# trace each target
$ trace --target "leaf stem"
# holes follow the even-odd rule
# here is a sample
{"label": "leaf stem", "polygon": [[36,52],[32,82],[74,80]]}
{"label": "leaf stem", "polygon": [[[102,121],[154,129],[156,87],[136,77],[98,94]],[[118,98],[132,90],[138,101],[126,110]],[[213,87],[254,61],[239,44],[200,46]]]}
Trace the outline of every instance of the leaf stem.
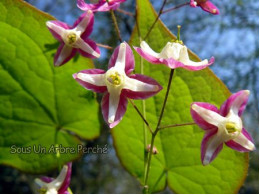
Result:
{"label": "leaf stem", "polygon": [[147,193],[146,194],[149,192],[148,179],[150,170],[151,160],[153,154],[153,150],[155,138],[160,129],[159,129],[165,108],[169,93],[173,76],[174,74],[174,69],[171,69],[171,70],[168,83],[167,90],[165,96],[165,97],[161,111],[158,121],[157,126],[153,134],[152,135],[150,147],[151,148],[149,154],[148,153],[148,158],[145,164],[144,180],[144,184],[143,193]]}
{"label": "leaf stem", "polygon": [[172,128],[181,126],[196,125],[196,123],[192,122],[188,122],[190,123],[176,124],[167,125],[165,126],[161,126],[158,128],[159,130],[168,128]]}
{"label": "leaf stem", "polygon": [[134,14],[130,12],[123,10],[119,8],[115,11],[117,11],[124,14],[129,16],[134,17]]}
{"label": "leaf stem", "polygon": [[113,10],[110,10],[111,15],[115,28],[119,41],[122,42],[122,40],[120,32],[117,21],[116,17]]}
{"label": "leaf stem", "polygon": [[137,112],[141,117],[144,122],[150,131],[152,135],[153,133],[153,132],[149,124],[140,111],[131,99],[129,99],[130,102],[133,106]]}
{"label": "leaf stem", "polygon": [[163,9],[165,5],[167,0],[164,0],[159,12],[155,20],[147,33],[144,38],[144,41],[147,37],[148,39],[148,37],[155,25],[159,18],[163,12]]}
{"label": "leaf stem", "polygon": [[187,2],[182,4],[181,4],[168,9],[163,11],[162,14],[169,12],[182,7],[190,4],[191,3]]}
{"label": "leaf stem", "polygon": [[110,46],[98,43],[96,43],[97,46],[102,47],[106,49],[112,50],[113,48]]}

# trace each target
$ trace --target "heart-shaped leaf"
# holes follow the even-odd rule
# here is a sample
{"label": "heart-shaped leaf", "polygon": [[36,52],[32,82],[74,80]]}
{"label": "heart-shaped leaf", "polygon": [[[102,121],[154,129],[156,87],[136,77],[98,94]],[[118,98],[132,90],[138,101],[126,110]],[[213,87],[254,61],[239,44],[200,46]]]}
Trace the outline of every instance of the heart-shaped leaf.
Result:
{"label": "heart-shaped leaf", "polygon": [[[164,129],[159,132],[155,141],[155,145],[159,152],[158,154],[152,157],[150,173],[148,183],[150,192],[155,192],[163,190],[168,185],[175,193],[233,193],[238,191],[244,180],[247,173],[248,163],[248,155],[234,151],[229,148],[224,146],[223,150],[215,160],[209,166],[202,166],[200,159],[200,145],[204,132],[195,125]],[[214,75],[210,69],[194,72],[190,72],[179,68],[175,72],[168,100],[161,125],[177,124],[191,122],[193,121],[190,115],[190,104],[195,101],[209,102],[218,106],[231,94],[224,84]],[[144,141],[143,122],[131,105],[129,105],[126,114],[121,122],[116,128],[112,130],[113,138],[118,157],[125,168],[143,184],[144,170],[144,156],[145,148]],[[145,101],[145,114],[147,119],[154,129],[158,119],[166,91],[170,70],[166,67],[162,65],[153,65],[148,63],[144,60],[143,67],[145,75],[148,75],[159,81],[164,88],[158,95]],[[157,15],[148,0],[137,0],[137,17],[141,38],[144,38]],[[161,21],[158,21],[151,33],[146,41],[154,50],[159,52],[167,42],[175,38],[164,25]],[[140,46],[138,31],[136,27],[132,35],[131,44],[135,46]],[[140,58],[135,51],[136,67],[136,72],[141,73],[141,62]],[[190,51],[190,57],[195,61],[199,61],[199,58]],[[141,111],[142,109],[142,101],[134,101]],[[147,129],[148,143],[150,143],[151,136]]]}
{"label": "heart-shaped leaf", "polygon": [[[86,139],[92,139],[98,136],[100,127],[99,118],[99,107],[92,92],[88,92],[74,81],[72,74],[80,70],[93,67],[93,63],[89,60],[81,58],[70,62],[61,67],[54,68],[53,60],[58,44],[46,27],[46,20],[54,20],[54,18],[36,9],[20,0],[1,0],[0,5],[0,75],[1,80],[0,85],[0,163],[12,166],[26,172],[37,173],[42,173],[57,167],[58,163],[63,164],[80,156],[80,151],[77,151],[77,145],[81,142],[76,138],[75,134]],[[60,145],[60,156],[58,159],[53,148]]]}

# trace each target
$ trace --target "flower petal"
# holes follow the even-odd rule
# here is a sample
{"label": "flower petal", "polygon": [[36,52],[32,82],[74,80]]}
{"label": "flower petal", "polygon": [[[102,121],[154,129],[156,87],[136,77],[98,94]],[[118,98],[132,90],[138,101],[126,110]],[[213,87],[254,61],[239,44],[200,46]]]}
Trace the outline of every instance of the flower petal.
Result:
{"label": "flower petal", "polygon": [[222,137],[217,136],[217,130],[210,130],[212,131],[207,131],[205,134],[201,144],[201,160],[203,165],[207,165],[216,158],[216,157],[221,150],[222,150],[223,146],[223,142],[221,138]]}
{"label": "flower petal", "polygon": [[51,183],[45,184],[49,187],[47,188],[50,189],[54,188],[58,191],[61,187],[66,178],[69,168],[68,165],[64,165],[60,173],[57,178],[50,182]]}
{"label": "flower petal", "polygon": [[88,4],[83,1],[85,0],[77,0],[77,5],[80,9],[85,11],[90,10],[94,11],[92,12],[101,11],[108,11],[112,9],[114,10],[118,8],[122,2],[127,1],[125,0],[118,0],[110,1],[108,4],[106,1],[102,1],[102,0],[95,4]]}
{"label": "flower petal", "polygon": [[69,26],[65,23],[58,21],[47,21],[46,23],[47,27],[50,31],[54,37],[56,39],[62,42],[63,42],[62,37],[63,32],[67,29],[69,29]]}
{"label": "flower petal", "polygon": [[88,44],[91,42],[87,41],[89,42],[82,40],[84,39],[79,38],[75,44],[75,46],[84,52],[88,54],[93,58],[99,58],[100,56],[99,50],[97,50],[97,47],[93,47],[93,48],[90,46],[94,46],[92,42],[92,45]]}
{"label": "flower petal", "polygon": [[125,81],[126,85],[125,85],[123,90],[125,91],[127,97],[133,99],[144,99],[152,96],[158,93],[162,88],[158,82],[151,78],[143,75],[137,74],[133,75],[128,76]]}
{"label": "flower petal", "polygon": [[158,58],[154,56],[153,56],[147,52],[142,49],[143,48],[134,47],[134,48],[139,55],[149,62],[155,64],[162,64],[162,61],[161,63],[160,58]]}
{"label": "flower petal", "polygon": [[[102,113],[105,120],[109,126],[111,128],[115,127],[122,119],[123,115],[125,114],[128,102],[126,97],[125,96],[124,92],[123,92],[118,96],[116,97],[112,95],[112,97],[109,93],[105,93],[102,99],[101,105],[102,109]],[[116,99],[116,100],[114,99],[115,97]],[[110,117],[110,121],[109,119]],[[113,119],[114,117],[114,121]]]}
{"label": "flower petal", "polygon": [[92,33],[94,21],[94,16],[91,10],[90,10],[86,12],[79,17],[79,18],[74,24],[72,28],[76,30],[76,31],[80,31],[81,33],[81,37],[83,40],[87,39],[88,36]]}
{"label": "flower petal", "polygon": [[58,191],[59,194],[64,194],[67,190],[69,186],[71,178],[72,164],[71,162],[67,164],[68,168],[65,179],[64,180],[61,186]]}
{"label": "flower petal", "polygon": [[54,65],[56,66],[60,66],[64,64],[69,61],[72,57],[74,57],[76,53],[76,49],[71,48],[73,47],[68,46],[63,43],[61,43],[54,57]]}
{"label": "flower petal", "polygon": [[228,112],[229,113],[231,109],[232,110],[234,114],[238,114],[238,116],[241,116],[245,108],[249,97],[250,91],[248,90],[242,90],[230,96],[222,105],[220,109],[220,114],[223,116],[227,116]]}
{"label": "flower petal", "polygon": [[[88,45],[94,50],[96,55],[98,56],[99,55],[100,57],[100,52],[99,48],[94,41],[90,40],[91,39],[86,39],[84,42]],[[94,56],[91,54],[86,52],[81,49],[79,49],[80,54],[84,56],[84,57],[91,58],[96,58],[96,56]]]}
{"label": "flower petal", "polygon": [[90,69],[88,70],[84,70],[77,73],[73,75],[74,79],[80,83],[83,87],[89,90],[91,90],[98,93],[103,93],[107,91],[107,89],[105,81],[105,72],[104,70],[96,69]]}
{"label": "flower petal", "polygon": [[243,127],[242,133],[240,133],[238,137],[232,140],[227,141],[226,144],[227,146],[240,152],[247,152],[255,150],[255,146],[253,142],[253,140],[248,132]]}
{"label": "flower petal", "polygon": [[218,15],[219,14],[219,10],[218,9],[211,1],[208,0],[204,2],[201,2],[197,5],[199,6],[205,11],[215,15]]}
{"label": "flower petal", "polygon": [[179,61],[183,63],[184,64],[183,68],[193,71],[200,70],[205,68],[210,65],[214,63],[214,57],[211,58],[209,62],[208,61],[207,59],[204,60],[200,62],[195,62],[190,60],[189,58],[188,51],[186,46],[183,46],[180,51],[180,57]]}
{"label": "flower petal", "polygon": [[191,115],[193,119],[201,128],[205,130],[209,130],[216,129],[218,124],[223,120],[225,119],[217,113],[219,112],[216,106],[207,103],[199,102],[195,102],[191,104]]}
{"label": "flower petal", "polygon": [[108,69],[112,68],[112,67],[116,66],[120,69],[123,69],[127,75],[131,73],[134,69],[135,65],[135,61],[134,58],[133,53],[129,45],[125,42],[123,42],[115,49],[110,59]]}

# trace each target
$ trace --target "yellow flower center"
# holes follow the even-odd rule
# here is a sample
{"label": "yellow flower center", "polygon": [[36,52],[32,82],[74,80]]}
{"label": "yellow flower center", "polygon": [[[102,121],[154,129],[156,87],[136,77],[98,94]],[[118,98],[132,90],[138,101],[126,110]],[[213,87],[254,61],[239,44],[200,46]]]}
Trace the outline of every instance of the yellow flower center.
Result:
{"label": "yellow flower center", "polygon": [[120,85],[121,83],[121,77],[119,73],[118,72],[114,72],[116,73],[109,75],[109,77],[107,79],[111,84],[116,85]]}
{"label": "yellow flower center", "polygon": [[74,44],[75,43],[77,39],[77,35],[74,33],[69,33],[67,36],[67,43],[70,44]]}
{"label": "yellow flower center", "polygon": [[39,194],[46,194],[47,193],[47,189],[43,187],[38,190],[39,192]]}
{"label": "yellow flower center", "polygon": [[227,133],[233,133],[239,131],[239,128],[237,128],[236,124],[232,122],[227,122],[225,126],[227,131],[229,132]]}

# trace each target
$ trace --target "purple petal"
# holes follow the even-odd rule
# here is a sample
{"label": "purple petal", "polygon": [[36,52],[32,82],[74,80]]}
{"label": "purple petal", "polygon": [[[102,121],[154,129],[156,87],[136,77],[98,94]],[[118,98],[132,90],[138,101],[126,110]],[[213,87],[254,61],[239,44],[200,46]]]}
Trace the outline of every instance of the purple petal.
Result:
{"label": "purple petal", "polygon": [[48,27],[48,23],[51,23],[60,27],[64,29],[70,29],[70,28],[67,24],[60,21],[54,20],[56,21],[48,21],[47,23],[47,27],[54,37],[56,39],[61,42],[63,42],[63,40],[61,36],[62,35],[58,33],[53,30],[52,28]]}
{"label": "purple petal", "polygon": [[212,2],[208,0],[209,1],[202,2],[204,1],[199,2],[198,5],[199,6],[205,11],[215,15],[218,15],[219,14],[219,10],[218,9]]}
{"label": "purple petal", "polygon": [[205,134],[201,144],[201,161],[203,165],[207,165],[208,164],[215,159],[219,152],[222,150],[223,146],[223,142],[222,142],[215,136],[217,132],[217,130],[210,130],[212,131],[207,131]]}
{"label": "purple petal", "polygon": [[44,176],[39,179],[46,183],[49,183],[53,181],[55,179],[45,176]]}
{"label": "purple petal", "polygon": [[[89,45],[96,53],[100,55],[100,51],[98,46],[97,46],[95,42],[89,39],[85,40],[82,40]],[[88,53],[79,48],[79,50],[78,48],[80,54],[85,57],[90,58],[98,58],[90,53]]]}
{"label": "purple petal", "polygon": [[71,176],[72,168],[72,164],[71,162],[67,164],[68,168],[67,173],[65,179],[66,180],[64,180],[62,185],[58,191],[59,194],[66,194],[64,193],[68,191],[67,190],[70,184]]}
{"label": "purple petal", "polygon": [[115,119],[113,123],[109,123],[108,121],[109,107],[109,93],[105,93],[102,99],[101,105],[102,111],[103,116],[105,121],[106,121],[110,128],[112,128],[116,126],[122,119],[123,115],[125,114],[128,102],[124,92],[122,91],[120,95],[120,98],[117,110],[115,117]]}
{"label": "purple petal", "polygon": [[79,72],[75,74],[73,74],[73,78],[81,85],[85,88],[89,90],[90,90],[94,91],[92,92],[103,93],[107,91],[107,87],[105,86],[100,86],[89,83],[78,78],[77,79],[77,74],[80,73],[88,74],[93,75],[100,75],[105,73],[105,71],[104,70],[96,69],[90,69],[88,70],[84,70]]}
{"label": "purple petal", "polygon": [[[125,72],[127,75],[131,73],[134,70],[135,64],[134,56],[130,46],[125,42],[124,43],[126,44],[126,48],[125,65]],[[110,59],[108,69],[111,69],[109,68],[114,67],[117,60],[120,47],[121,43],[114,51]]]}
{"label": "purple petal", "polygon": [[123,89],[123,91],[125,91],[126,96],[131,99],[145,99],[155,95],[156,94],[163,89],[162,88],[162,87],[158,82],[151,78],[143,75],[137,74],[136,74],[128,76],[132,79],[135,79],[144,83],[157,86],[157,90],[155,91],[134,91],[130,89]]}
{"label": "purple petal", "polygon": [[194,0],[190,0],[190,6],[192,7],[196,7],[197,6],[197,2]]}
{"label": "purple petal", "polygon": [[203,65],[199,66],[188,65],[184,64],[183,67],[185,69],[192,71],[196,71],[201,70],[213,64],[215,60],[214,57],[211,57],[211,58],[208,64]]}
{"label": "purple petal", "polygon": [[213,130],[217,129],[217,127],[211,124],[210,124],[203,119],[199,114],[192,109],[192,105],[195,104],[206,109],[210,110],[214,112],[219,113],[219,111],[217,107],[211,104],[202,102],[195,102],[191,104],[191,108],[190,109],[191,115],[195,123],[201,128],[205,130]]}
{"label": "purple petal", "polygon": [[231,95],[222,105],[220,109],[220,114],[225,117],[229,112],[231,108],[232,108],[238,111],[238,116],[241,116],[246,106],[249,96],[249,91],[247,90],[242,90],[236,93]]}
{"label": "purple petal", "polygon": [[100,0],[98,3],[94,4],[88,4],[84,2],[86,1],[82,0],[77,0],[77,5],[80,9],[85,11],[90,10],[94,11],[93,12],[99,11],[103,12],[101,11],[108,11],[112,9],[114,10],[118,8],[122,2],[127,1],[125,0],[117,0],[111,1],[108,3],[104,0]]}
{"label": "purple petal", "polygon": [[139,55],[149,62],[155,64],[161,64],[164,62],[160,61],[160,58],[157,58],[151,55],[144,51],[140,48],[136,47],[134,47],[134,48]]}
{"label": "purple petal", "polygon": [[[240,152],[247,152],[251,151],[255,149],[255,147],[253,147],[250,149],[244,145],[240,143],[239,143],[238,139],[233,139],[235,140],[230,140],[226,142],[226,144],[227,146]],[[252,138],[249,133],[248,133],[246,129],[245,130],[243,127],[242,132],[239,136],[243,135],[244,136],[240,139],[244,139],[245,143],[248,142],[246,143],[250,143],[250,144],[251,145],[255,143],[254,142]],[[249,144],[247,144],[248,146]]]}
{"label": "purple petal", "polygon": [[[81,34],[81,38],[84,40],[88,38],[88,36],[92,33],[94,22],[94,15],[91,11],[83,13],[78,19],[77,19],[72,28],[80,28],[83,33]],[[82,23],[80,22],[85,21]],[[78,26],[79,25],[81,26]]]}
{"label": "purple petal", "polygon": [[167,66],[172,69],[183,67],[184,67],[184,64],[172,58],[168,58],[170,59],[160,59],[161,62]]}
{"label": "purple petal", "polygon": [[54,65],[56,66],[60,66],[64,64],[69,61],[69,60],[75,56],[77,49],[74,49],[68,46],[63,43],[61,43],[54,57]]}

